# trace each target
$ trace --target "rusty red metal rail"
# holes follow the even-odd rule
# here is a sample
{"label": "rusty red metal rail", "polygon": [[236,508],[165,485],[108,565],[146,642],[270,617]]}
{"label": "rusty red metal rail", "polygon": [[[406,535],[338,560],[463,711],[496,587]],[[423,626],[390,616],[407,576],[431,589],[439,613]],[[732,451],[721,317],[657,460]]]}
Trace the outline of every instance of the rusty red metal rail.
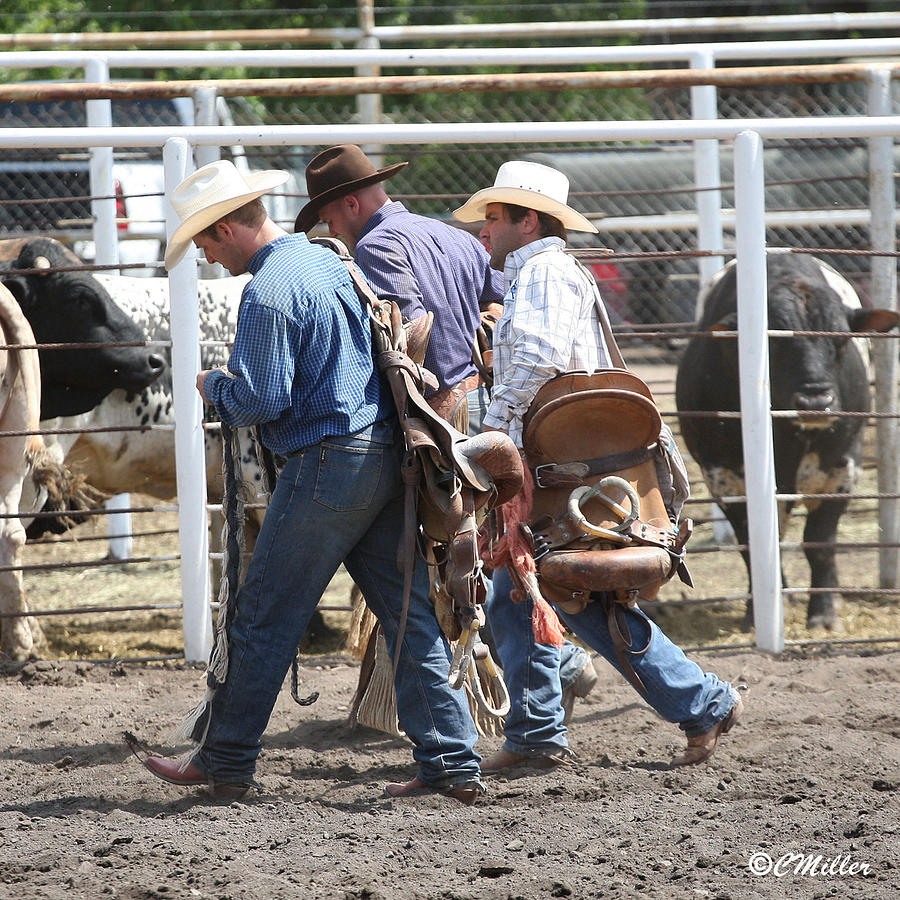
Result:
{"label": "rusty red metal rail", "polygon": [[[724,69],[656,69],[611,71],[529,72],[465,75],[454,74],[422,75],[186,80],[177,81],[77,82],[50,84],[0,84],[0,100],[106,99],[142,97],[164,98],[190,95],[201,89],[214,89],[223,97],[257,96],[264,97],[482,92],[519,92],[527,90],[559,91],[634,88],[685,87],[702,85],[725,86],[752,86],[778,84],[804,84],[865,81],[872,65],[856,63],[813,65],[728,67]],[[892,72],[900,70],[900,62],[880,63]]]}

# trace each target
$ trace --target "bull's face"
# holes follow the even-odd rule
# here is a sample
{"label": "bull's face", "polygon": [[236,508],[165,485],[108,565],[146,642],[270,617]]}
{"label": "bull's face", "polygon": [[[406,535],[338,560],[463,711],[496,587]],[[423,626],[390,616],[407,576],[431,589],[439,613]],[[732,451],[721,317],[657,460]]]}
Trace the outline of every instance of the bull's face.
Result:
{"label": "bull's face", "polygon": [[849,326],[842,307],[802,294],[784,292],[776,286],[770,297],[774,296],[776,301],[769,304],[769,330],[792,332],[838,332],[838,335],[770,336],[770,374],[773,409],[793,410],[802,414],[794,423],[800,429],[820,429],[829,427],[835,420],[833,413],[840,411],[841,403],[836,378],[848,346]]}
{"label": "bull's face", "polygon": [[159,353],[140,346],[121,347],[108,345],[143,342],[146,336],[113,301],[105,289],[89,274],[82,272],[53,272],[56,267],[73,265],[72,258],[54,241],[38,239],[28,243],[12,266],[12,270],[35,269],[36,273],[8,272],[2,280],[16,297],[33,330],[38,344],[101,344],[107,346],[49,348],[40,350],[42,393],[42,418],[75,414],[90,410],[114,389],[137,391],[152,383],[165,369],[165,360]]}
{"label": "bull's face", "polygon": [[789,336],[770,336],[770,376],[773,409],[794,410],[800,414],[793,424],[801,430],[826,429],[835,424],[839,412],[869,410],[869,398],[866,351],[853,340],[853,334],[862,331],[886,330],[896,324],[896,317],[880,311],[848,308],[825,282],[798,276],[770,282],[768,312],[770,330],[790,332]]}

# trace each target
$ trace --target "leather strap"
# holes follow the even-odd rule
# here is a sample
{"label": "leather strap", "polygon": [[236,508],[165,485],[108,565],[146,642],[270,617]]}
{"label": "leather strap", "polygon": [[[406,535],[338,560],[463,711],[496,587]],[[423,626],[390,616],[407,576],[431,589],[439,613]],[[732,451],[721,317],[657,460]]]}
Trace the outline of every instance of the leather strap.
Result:
{"label": "leather strap", "polygon": [[584,483],[586,478],[601,475],[609,474],[639,465],[655,456],[656,444],[649,447],[623,452],[586,460],[563,463],[547,463],[536,466],[533,470],[536,486],[542,488],[576,487]]}
{"label": "leather strap", "polygon": [[[554,519],[549,516],[541,517],[531,525],[535,548],[534,559],[538,559],[549,551],[565,547],[577,541],[589,539],[567,514]],[[635,543],[671,550],[676,546],[677,538],[670,528],[661,528],[647,524],[638,520],[632,523],[627,533],[628,538]]]}
{"label": "leather strap", "polygon": [[616,657],[627,680],[641,693],[647,693],[646,687],[634,669],[629,656],[642,655],[649,649],[652,638],[652,634],[645,647],[637,651],[631,650],[631,634],[627,618],[627,605],[614,601],[608,592],[604,592],[601,602],[607,615],[608,627]]}

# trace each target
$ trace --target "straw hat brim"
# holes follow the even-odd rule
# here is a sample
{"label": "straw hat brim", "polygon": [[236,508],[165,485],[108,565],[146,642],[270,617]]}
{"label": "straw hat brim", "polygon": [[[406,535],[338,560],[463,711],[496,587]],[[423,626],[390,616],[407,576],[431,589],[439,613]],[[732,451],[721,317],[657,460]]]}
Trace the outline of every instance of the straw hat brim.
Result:
{"label": "straw hat brim", "polygon": [[177,227],[168,242],[164,262],[166,270],[173,268],[183,257],[195,236],[224,216],[286,182],[290,176],[288,172],[281,170],[266,170],[247,174],[243,179],[252,190],[214,202],[193,213]]}
{"label": "straw hat brim", "polygon": [[321,208],[334,200],[347,195],[357,190],[390,178],[409,164],[405,161],[393,164],[364,177],[340,184],[326,190],[312,198],[301,209],[295,221],[294,233],[307,232],[318,223]]}
{"label": "straw hat brim", "polygon": [[484,219],[486,206],[491,203],[503,203],[516,205],[546,213],[558,219],[569,230],[597,233],[598,229],[585,217],[570,207],[555,200],[541,193],[522,188],[502,187],[493,186],[476,192],[464,205],[453,212],[454,219],[467,223],[478,222]]}

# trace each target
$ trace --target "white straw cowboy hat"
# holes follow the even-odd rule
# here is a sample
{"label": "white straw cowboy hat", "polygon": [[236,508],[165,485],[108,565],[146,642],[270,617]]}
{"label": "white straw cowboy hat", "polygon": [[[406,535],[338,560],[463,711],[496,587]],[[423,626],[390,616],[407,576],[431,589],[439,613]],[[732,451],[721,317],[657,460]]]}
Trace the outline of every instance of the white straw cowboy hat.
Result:
{"label": "white straw cowboy hat", "polygon": [[289,173],[281,170],[266,170],[242,175],[231,161],[215,161],[198,169],[179,184],[171,193],[170,202],[181,221],[168,243],[164,262],[167,270],[176,265],[182,258],[196,235],[226,215],[289,180]]}
{"label": "white straw cowboy hat", "polygon": [[586,218],[567,205],[569,182],[566,176],[554,168],[537,163],[525,161],[510,161],[500,165],[493,186],[478,191],[461,207],[452,213],[457,220],[469,223],[484,220],[486,207],[489,203],[503,203],[516,205],[546,213],[560,221],[566,229],[596,233],[598,229]]}

